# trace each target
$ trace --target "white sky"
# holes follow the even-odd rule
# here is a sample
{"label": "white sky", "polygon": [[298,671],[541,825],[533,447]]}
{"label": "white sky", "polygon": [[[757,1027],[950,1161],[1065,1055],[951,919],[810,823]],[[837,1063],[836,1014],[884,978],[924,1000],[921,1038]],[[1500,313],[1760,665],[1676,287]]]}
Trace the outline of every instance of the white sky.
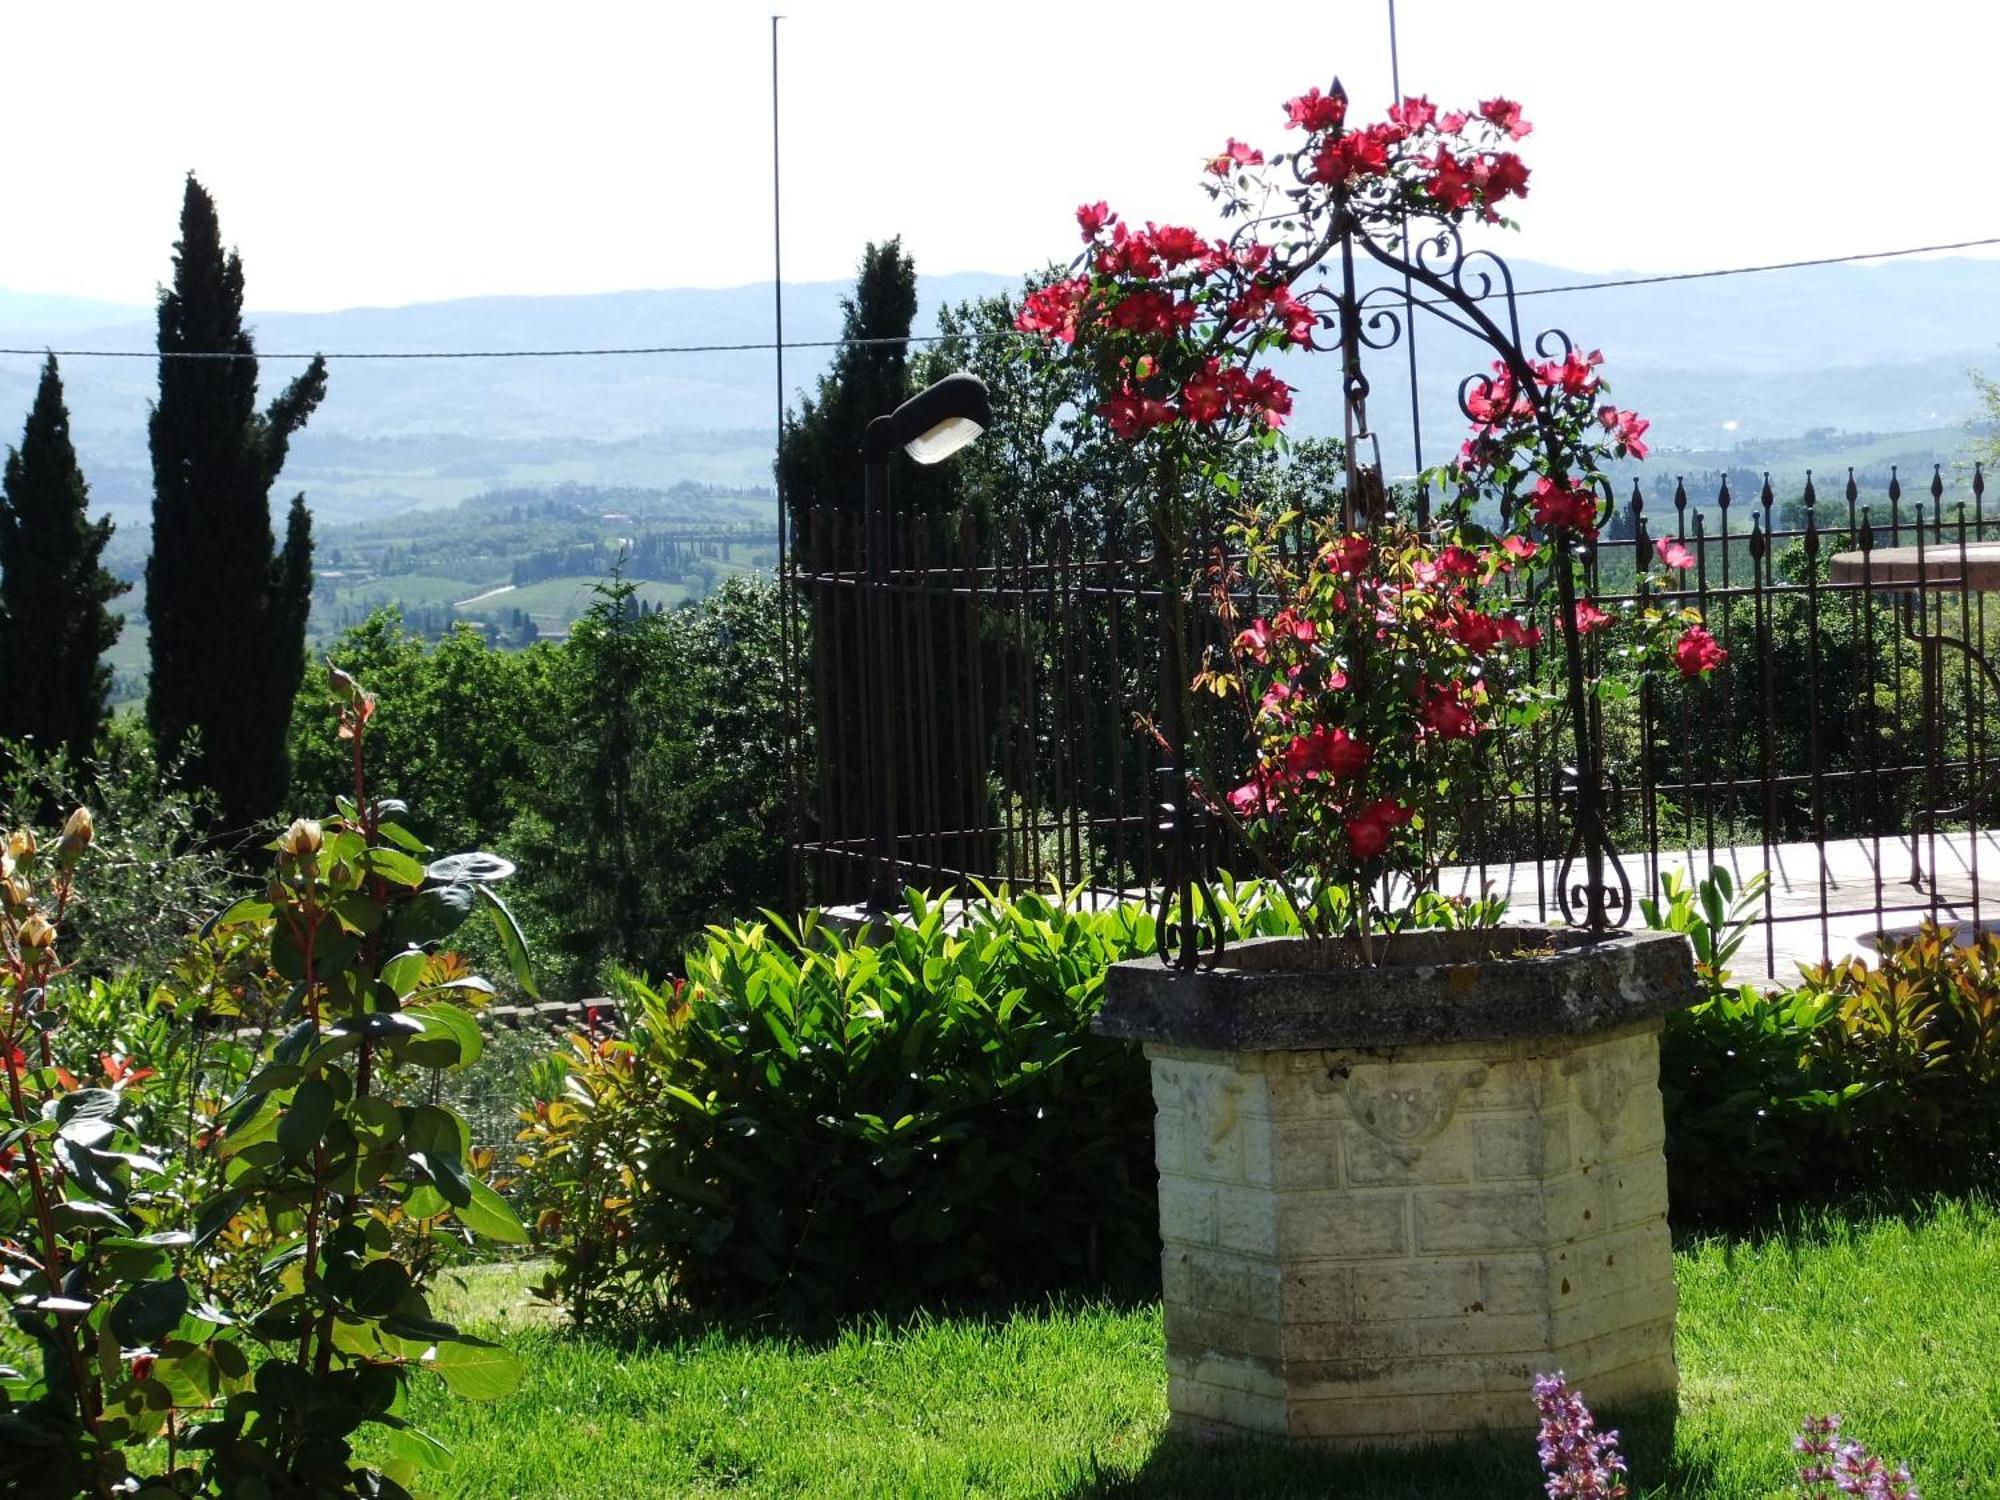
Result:
{"label": "white sky", "polygon": [[[0,287],[144,302],[168,272],[182,174],[192,167],[217,196],[225,233],[244,253],[254,307],[309,310],[499,293],[554,293],[764,281],[770,276],[770,0],[322,2],[0,0],[0,139],[7,153]],[[1528,0],[1400,0],[1403,86],[1449,104],[1507,93],[1538,127],[1523,149],[1535,174],[1511,254],[1581,269],[1690,269],[2000,235],[1993,163],[2000,6],[1989,0]],[[785,279],[846,279],[865,241],[901,232],[921,271],[1021,271],[1074,250],[1073,206],[1101,196],[1138,219],[1199,218],[1198,162],[1232,133],[1261,144],[1282,138],[1280,100],[1339,72],[1366,118],[1389,100],[1386,0],[998,3],[781,0]]]}

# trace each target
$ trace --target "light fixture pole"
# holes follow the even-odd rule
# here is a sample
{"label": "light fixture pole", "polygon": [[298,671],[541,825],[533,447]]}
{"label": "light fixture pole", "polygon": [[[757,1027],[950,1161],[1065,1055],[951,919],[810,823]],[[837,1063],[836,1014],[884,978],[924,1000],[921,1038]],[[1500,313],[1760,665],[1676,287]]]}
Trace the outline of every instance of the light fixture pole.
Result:
{"label": "light fixture pole", "polygon": [[873,705],[865,721],[874,809],[868,876],[870,912],[879,915],[893,910],[900,902],[894,804],[896,792],[895,759],[891,750],[894,715],[893,609],[890,597],[890,459],[899,446],[920,464],[936,464],[970,443],[992,424],[990,398],[984,382],[970,373],[957,371],[870,422],[864,433],[864,541],[867,630],[872,642],[863,674]]}

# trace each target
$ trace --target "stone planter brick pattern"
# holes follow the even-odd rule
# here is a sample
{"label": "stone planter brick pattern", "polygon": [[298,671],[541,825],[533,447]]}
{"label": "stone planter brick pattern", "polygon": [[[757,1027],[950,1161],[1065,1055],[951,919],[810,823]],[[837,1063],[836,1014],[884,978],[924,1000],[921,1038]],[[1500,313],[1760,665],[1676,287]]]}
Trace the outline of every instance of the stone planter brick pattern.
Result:
{"label": "stone planter brick pattern", "polygon": [[1626,934],[1585,947],[1543,930],[1513,931],[1496,962],[1474,962],[1467,936],[1418,939],[1395,970],[1302,974],[1284,946],[1247,945],[1238,967],[1178,976],[1151,962],[1115,966],[1098,1029],[1144,1041],[1154,1083],[1170,1410],[1179,1431],[1256,1433],[1343,1444],[1402,1443],[1534,1428],[1533,1377],[1560,1367],[1599,1405],[1674,1395],[1674,1302],[1657,1052],[1662,1015],[1695,992],[1684,939]]}
{"label": "stone planter brick pattern", "polygon": [[1181,1429],[1232,1430],[1349,1442],[1398,1441],[1535,1425],[1529,1387],[1536,1373],[1561,1367],[1600,1404],[1673,1393],[1673,1294],[1655,1020],[1583,1037],[1360,1050],[1231,1054],[1149,1044],[1156,1100],[1170,1405]]}

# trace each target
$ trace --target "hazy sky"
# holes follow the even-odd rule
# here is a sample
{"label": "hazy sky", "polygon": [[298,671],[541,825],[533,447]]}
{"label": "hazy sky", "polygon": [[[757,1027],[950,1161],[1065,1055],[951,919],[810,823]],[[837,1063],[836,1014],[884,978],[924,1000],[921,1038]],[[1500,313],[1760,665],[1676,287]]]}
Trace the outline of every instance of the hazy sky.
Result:
{"label": "hazy sky", "polygon": [[[499,293],[553,293],[760,281],[771,274],[769,0],[538,3],[347,0],[334,4],[0,0],[0,137],[8,157],[0,287],[145,302],[167,273],[182,174],[192,167],[217,196],[226,236],[244,251],[253,306],[305,310]],[[1537,129],[1524,148],[1534,174],[1513,254],[1583,269],[1688,269],[2000,235],[1994,154],[2000,7],[1989,0],[1531,0],[1526,5],[1400,0],[1404,89],[1460,105],[1497,92],[1520,98]],[[1101,196],[1136,218],[1197,218],[1199,161],[1228,135],[1280,140],[1280,100],[1338,72],[1369,118],[1390,98],[1385,0],[1324,0],[1308,5],[1129,3],[906,4],[785,0],[781,37],[786,279],[846,278],[864,241],[900,232],[922,271],[1019,270],[1072,253],[1074,205]]]}

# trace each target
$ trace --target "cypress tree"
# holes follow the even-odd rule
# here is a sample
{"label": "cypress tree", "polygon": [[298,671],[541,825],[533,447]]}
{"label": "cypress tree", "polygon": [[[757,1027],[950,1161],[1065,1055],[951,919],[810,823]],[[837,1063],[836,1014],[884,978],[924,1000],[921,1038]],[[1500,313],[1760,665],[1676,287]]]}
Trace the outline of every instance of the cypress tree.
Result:
{"label": "cypress tree", "polygon": [[[896,237],[865,247],[852,296],[843,297],[843,341],[812,397],[804,398],[796,415],[789,416],[779,447],[778,465],[796,536],[806,539],[813,509],[840,514],[843,537],[862,513],[863,471],[860,455],[864,431],[873,418],[891,411],[912,393],[908,345],[919,301],[914,263]],[[897,511],[935,512],[946,507],[953,493],[949,468],[923,469],[899,453],[893,460],[892,495]]]}
{"label": "cypress tree", "polygon": [[[258,378],[253,339],[242,324],[243,270],[236,251],[224,251],[213,200],[190,173],[186,185],[172,285],[161,292],[158,309],[159,397],[149,421],[155,492],[146,591],[151,651],[148,721],[163,758],[186,753],[186,777],[213,790],[226,824],[241,828],[278,810],[287,785],[286,726],[304,668],[303,634],[313,583],[311,518],[302,493],[292,501],[282,550],[275,547],[269,494],[292,440],[326,393],[325,363],[319,357],[261,413],[256,408]],[[173,358],[185,352],[228,352],[233,358]]]}
{"label": "cypress tree", "polygon": [[48,356],[18,450],[10,448],[0,478],[0,740],[32,739],[41,750],[65,749],[78,760],[90,753],[109,718],[110,671],[102,656],[118,638],[124,622],[107,607],[130,587],[101,567],[102,554],[114,528],[110,519],[88,519],[88,487],[76,461],[57,360]]}

